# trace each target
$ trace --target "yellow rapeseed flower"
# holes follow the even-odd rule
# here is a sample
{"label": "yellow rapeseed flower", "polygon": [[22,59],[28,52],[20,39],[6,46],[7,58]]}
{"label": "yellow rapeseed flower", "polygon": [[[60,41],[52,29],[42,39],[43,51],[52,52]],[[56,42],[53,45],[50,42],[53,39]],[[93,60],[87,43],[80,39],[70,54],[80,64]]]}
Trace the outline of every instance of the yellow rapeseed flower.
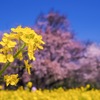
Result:
{"label": "yellow rapeseed flower", "polygon": [[0,49],[0,53],[2,53],[6,55],[8,52],[12,52],[14,50],[11,48],[9,48],[6,46]]}
{"label": "yellow rapeseed flower", "polygon": [[29,63],[28,65],[28,60],[24,60],[25,66],[28,72],[28,74],[31,74],[30,69],[32,67]]}
{"label": "yellow rapeseed flower", "polygon": [[2,63],[6,63],[7,61],[6,56],[4,54],[0,54],[0,62]]}
{"label": "yellow rapeseed flower", "polygon": [[7,86],[10,84],[11,85],[16,85],[18,82],[19,81],[18,74],[13,74],[11,75],[5,75],[4,78],[5,81]]}
{"label": "yellow rapeseed flower", "polygon": [[17,57],[19,60],[23,60],[23,57],[22,52],[20,52]]}
{"label": "yellow rapeseed flower", "polygon": [[35,60],[34,54],[35,50],[35,47],[32,46],[34,45],[30,42],[28,45],[28,56],[30,60]]}
{"label": "yellow rapeseed flower", "polygon": [[11,54],[7,54],[6,58],[9,62],[13,62],[14,60],[13,55]]}
{"label": "yellow rapeseed flower", "polygon": [[17,42],[12,41],[7,38],[3,37],[1,42],[0,43],[3,47],[6,46],[9,48],[11,48],[15,47],[16,43]]}
{"label": "yellow rapeseed flower", "polygon": [[41,44],[45,44],[43,40],[42,42],[42,36],[35,33],[35,31],[28,27],[23,28],[20,26],[16,27],[18,28],[13,28],[11,29],[12,33],[13,34],[11,34],[14,39],[14,34],[13,36],[14,33],[17,34],[15,33],[20,34],[18,36],[22,42],[23,41],[27,46],[28,52],[28,56],[30,60],[35,60],[34,54],[36,50],[41,49],[43,49],[43,45],[42,47]]}
{"label": "yellow rapeseed flower", "polygon": [[10,34],[6,33],[4,33],[4,37],[5,37],[11,40],[15,40],[13,39],[19,40],[21,35],[21,33],[15,33],[11,32]]}
{"label": "yellow rapeseed flower", "polygon": [[33,82],[28,82],[27,85],[28,88],[31,88],[33,84],[31,83]]}
{"label": "yellow rapeseed flower", "polygon": [[25,42],[25,43],[29,43],[30,41],[30,40],[34,42],[34,37],[35,39],[36,33],[35,32],[31,33],[30,34],[31,29],[28,33],[23,33],[25,34],[21,35],[21,40]]}
{"label": "yellow rapeseed flower", "polygon": [[[36,50],[40,49],[44,49],[43,48],[42,44],[45,44],[43,40],[42,41],[42,36],[37,34],[34,30],[28,27],[23,28],[20,26],[16,27],[18,28],[11,28],[11,32],[8,34],[9,33],[4,33],[2,40],[1,42],[0,40],[0,45],[2,45],[2,48],[0,48],[0,62],[4,63],[8,62],[7,63],[3,68],[3,69],[0,73],[0,75],[4,72],[10,63],[11,62],[15,61],[13,60],[17,58],[19,58],[17,59],[23,60],[23,58],[24,58],[22,54],[26,52],[27,52],[29,60],[35,60],[35,56],[34,55]],[[28,65],[28,60],[24,60],[25,65],[27,70],[29,74],[31,74],[30,69],[32,67],[29,63]],[[5,79],[7,80],[7,85],[12,84],[14,84],[14,82],[12,82],[10,83],[12,77],[10,76],[6,76],[5,75]],[[7,77],[9,78],[7,79],[6,77]]]}
{"label": "yellow rapeseed flower", "polygon": [[42,40],[42,36],[40,35],[36,35],[35,40],[34,38],[34,42],[36,46],[36,48],[43,49],[43,45],[42,47],[41,44],[45,44],[44,40],[43,42]]}
{"label": "yellow rapeseed flower", "polygon": [[17,28],[11,28],[11,31],[15,33],[23,32],[22,31],[23,29],[20,24]]}
{"label": "yellow rapeseed flower", "polygon": [[7,61],[12,62],[14,61],[13,55],[9,54],[5,55],[4,54],[0,54],[0,62],[2,63],[6,63]]}

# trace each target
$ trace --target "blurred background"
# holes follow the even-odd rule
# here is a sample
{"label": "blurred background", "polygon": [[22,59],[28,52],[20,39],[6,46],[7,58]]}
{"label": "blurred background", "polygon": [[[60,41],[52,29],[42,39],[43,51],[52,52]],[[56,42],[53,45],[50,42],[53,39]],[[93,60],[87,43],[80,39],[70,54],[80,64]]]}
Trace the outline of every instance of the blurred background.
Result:
{"label": "blurred background", "polygon": [[[100,27],[100,19],[99,21],[100,15],[100,5],[99,7],[100,1],[98,0],[45,0],[8,0],[10,1],[4,0],[0,0],[0,34],[2,38],[2,36],[4,32],[9,32],[11,27],[15,27],[19,25],[31,27],[33,29],[39,34],[43,35],[43,39],[46,43],[44,46],[44,50],[38,52],[37,50],[36,55],[36,61],[32,62],[30,62],[33,66],[31,70],[31,75],[29,76],[25,70],[24,66],[23,61],[16,60],[7,70],[4,74],[18,73],[21,78],[18,84],[18,86],[23,86],[25,87],[27,83],[31,81],[36,88],[40,88],[44,89],[46,88],[50,89],[59,87],[70,88],[84,86],[88,84],[89,84],[94,88],[100,88],[100,43],[99,45],[100,39],[100,33],[99,35],[100,30],[99,25]],[[17,68],[13,66],[22,66]],[[3,84],[2,80],[1,82],[0,80],[0,84]],[[10,86],[7,88],[16,88],[14,87],[10,87]],[[0,67],[1,69],[2,67],[2,63]]]}

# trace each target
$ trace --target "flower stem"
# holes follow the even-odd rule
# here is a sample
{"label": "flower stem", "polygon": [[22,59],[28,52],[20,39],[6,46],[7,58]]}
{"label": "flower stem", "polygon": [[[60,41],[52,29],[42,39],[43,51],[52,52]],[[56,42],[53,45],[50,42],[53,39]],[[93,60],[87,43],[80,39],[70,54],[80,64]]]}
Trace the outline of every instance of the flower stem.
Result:
{"label": "flower stem", "polygon": [[22,51],[26,44],[24,43],[22,46],[17,52],[14,56],[14,60],[16,58],[18,54]]}
{"label": "flower stem", "polygon": [[0,69],[0,77],[2,74],[7,68],[10,64],[9,60],[5,65],[1,71]]}
{"label": "flower stem", "polygon": [[[0,77],[2,74],[7,68],[11,63],[12,62],[7,61],[7,62],[4,66],[2,70],[0,70]],[[13,57],[14,57],[14,60],[16,58],[18,54],[22,51],[25,46],[25,45],[24,43],[21,47]]]}

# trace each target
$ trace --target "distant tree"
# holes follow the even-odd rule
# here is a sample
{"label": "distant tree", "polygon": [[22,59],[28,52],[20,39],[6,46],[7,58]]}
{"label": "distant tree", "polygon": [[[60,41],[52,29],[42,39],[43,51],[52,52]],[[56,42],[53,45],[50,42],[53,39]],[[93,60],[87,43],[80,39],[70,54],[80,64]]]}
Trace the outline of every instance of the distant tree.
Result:
{"label": "distant tree", "polygon": [[97,88],[99,88],[100,90],[100,78],[99,80],[100,74],[100,45],[95,44],[97,43],[91,43],[93,44],[89,44],[86,48],[85,52],[84,53],[84,57],[82,57],[79,61],[81,67],[80,68],[78,71],[78,75],[82,77],[78,77],[80,80],[81,78],[81,82],[83,79],[83,83],[81,84],[85,84],[88,83],[92,85],[92,87]]}
{"label": "distant tree", "polygon": [[47,14],[40,14],[40,16],[38,16],[38,17],[35,24],[35,28],[39,28],[37,29],[40,30],[47,32],[46,31],[48,32],[49,29],[49,32],[54,33],[55,33],[59,30],[67,32],[68,30],[69,32],[69,22],[67,18],[65,17],[67,16],[61,15],[59,13],[52,11],[50,11],[49,14],[45,15]]}
{"label": "distant tree", "polygon": [[[64,80],[68,78],[70,76],[70,72],[75,70],[79,69],[79,65],[77,63],[78,59],[80,59],[82,55],[82,50],[83,52],[84,48],[83,44],[78,41],[74,38],[74,36],[69,28],[69,23],[66,17],[54,12],[50,12],[49,14],[40,16],[38,17],[37,22],[35,28],[35,29],[38,33],[43,35],[43,38],[46,43],[44,46],[44,50],[36,54],[37,58],[37,59],[33,64],[34,67],[31,69],[33,69],[31,78],[36,86],[36,87],[41,88],[49,88],[58,87],[64,85]],[[66,85],[67,87],[67,82]]]}

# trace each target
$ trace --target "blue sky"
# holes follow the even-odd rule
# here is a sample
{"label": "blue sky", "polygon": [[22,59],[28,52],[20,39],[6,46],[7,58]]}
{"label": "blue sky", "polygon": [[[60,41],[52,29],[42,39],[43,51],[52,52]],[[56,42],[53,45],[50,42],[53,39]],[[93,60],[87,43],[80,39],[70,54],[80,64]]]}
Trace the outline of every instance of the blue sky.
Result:
{"label": "blue sky", "polygon": [[52,8],[56,11],[57,11],[62,14],[63,14],[68,17],[70,24],[71,28],[72,28],[76,35],[76,38],[82,40],[82,41],[87,40],[93,41],[95,42],[99,42],[100,44],[100,0],[0,0],[0,31],[3,31],[10,30],[11,27],[14,27],[18,25],[27,26],[33,26],[35,21],[37,17],[41,12],[45,14],[47,14]]}

